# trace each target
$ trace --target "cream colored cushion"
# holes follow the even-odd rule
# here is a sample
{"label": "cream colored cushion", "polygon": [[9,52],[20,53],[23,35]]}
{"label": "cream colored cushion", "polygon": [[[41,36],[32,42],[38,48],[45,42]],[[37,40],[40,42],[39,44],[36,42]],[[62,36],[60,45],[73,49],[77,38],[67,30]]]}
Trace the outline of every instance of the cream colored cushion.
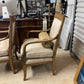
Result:
{"label": "cream colored cushion", "polygon": [[[43,47],[41,43],[33,43],[35,44],[30,44],[26,46],[26,57],[29,58],[35,58],[48,57],[52,57],[53,55],[53,50],[51,48],[47,48],[49,49]],[[33,39],[25,40],[28,42],[29,40],[29,42],[38,40],[40,39],[35,39],[37,38]],[[27,43],[25,42],[24,42],[21,48],[21,53],[23,49],[22,50],[24,43]]]}
{"label": "cream colored cushion", "polygon": [[38,37],[39,37],[40,40],[50,40],[51,39],[48,34],[47,32],[40,32]]}
{"label": "cream colored cushion", "polygon": [[0,57],[0,62],[5,60],[9,60],[9,56],[2,56],[4,57]]}
{"label": "cream colored cushion", "polygon": [[[61,21],[55,18],[54,18],[51,28],[50,33],[50,37],[53,38],[57,36],[61,27],[61,23],[63,23]],[[53,40],[53,42],[54,42],[54,41]]]}
{"label": "cream colored cushion", "polygon": [[9,43],[9,39],[5,39],[7,40],[0,41],[0,56],[3,56],[8,55]]}
{"label": "cream colored cushion", "polygon": [[[50,40],[51,39],[48,34],[47,32],[40,32],[39,35],[39,39],[42,40]],[[51,41],[47,41],[49,42],[45,42],[41,43],[44,48],[51,48],[53,46],[53,42]]]}
{"label": "cream colored cushion", "polygon": [[52,58],[44,58],[40,59],[28,59],[26,62],[26,64],[37,63],[41,62],[52,61]]}

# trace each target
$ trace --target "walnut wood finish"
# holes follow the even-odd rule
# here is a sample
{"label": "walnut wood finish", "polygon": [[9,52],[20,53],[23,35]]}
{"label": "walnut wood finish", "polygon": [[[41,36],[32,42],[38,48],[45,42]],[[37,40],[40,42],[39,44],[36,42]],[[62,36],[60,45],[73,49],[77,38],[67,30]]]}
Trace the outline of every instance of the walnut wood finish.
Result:
{"label": "walnut wood finish", "polygon": [[23,42],[25,38],[26,39],[31,38],[38,37],[38,32],[32,33],[34,32],[29,33],[30,30],[42,30],[42,20],[40,19],[20,19],[22,20],[17,20],[17,29],[19,41],[20,46]]}
{"label": "walnut wood finish", "polygon": [[[14,48],[15,44],[16,46],[15,41],[15,32],[12,32],[16,30],[16,16],[10,16],[10,21],[9,34],[9,60],[11,68],[11,69],[15,75],[15,70],[13,66],[13,56],[16,50]],[[15,23],[15,24],[14,25],[14,23]],[[14,49],[14,50],[13,51],[13,49]]]}
{"label": "walnut wood finish", "polygon": [[[16,22],[16,29],[17,27],[16,34],[16,40],[17,38],[16,42],[17,40],[16,44],[17,42],[17,48],[19,48],[22,43],[23,43],[24,39],[36,37],[38,37],[38,32],[33,32],[29,33],[29,31],[34,30],[42,30],[42,20],[40,19],[30,19],[27,18],[23,19],[17,19]],[[0,30],[6,30],[8,29],[9,24],[9,20],[6,20],[0,19]],[[1,38],[7,35],[7,33],[3,34],[4,33],[0,34],[0,38]],[[2,31],[2,32],[3,32],[4,31]],[[7,31],[5,31],[5,32],[6,32]]]}
{"label": "walnut wood finish", "polygon": [[38,33],[42,32],[46,32],[50,31],[50,28],[46,29],[48,30],[30,30],[29,33],[34,32],[40,32]]}
{"label": "walnut wood finish", "polygon": [[[30,44],[36,43],[40,43],[48,41],[51,41],[57,39],[55,45],[54,44],[53,54],[52,61],[40,62],[38,63],[26,64],[26,60],[29,60],[25,58],[27,57],[25,57],[23,60],[22,58],[23,62],[23,66],[24,76],[24,80],[26,80],[26,76],[27,72],[26,73],[27,66],[32,66],[36,65],[43,64],[51,63],[52,65],[52,72],[54,76],[55,74],[55,60],[57,48],[60,37],[61,32],[64,21],[65,16],[61,14],[57,13],[56,12],[54,18],[56,18],[60,20],[61,22],[62,20],[62,24],[61,24],[59,33],[58,38],[52,38],[49,40],[41,40],[30,42],[27,43],[22,46],[24,46],[23,49],[23,53],[22,54],[24,58],[26,52],[25,49],[26,51],[26,46]],[[34,30],[29,31],[32,32],[41,32],[37,30],[38,31]],[[45,59],[45,58],[44,57],[44,59]]]}
{"label": "walnut wood finish", "polygon": [[[4,27],[7,29],[3,30],[0,30],[0,35],[1,33],[5,34],[6,32],[7,36],[5,37],[0,39],[0,41],[4,41],[5,39],[9,38],[9,48],[8,55],[9,59],[7,60],[3,59],[5,60],[0,60],[0,64],[1,63],[9,62],[11,67],[12,72],[15,73],[15,71],[13,65],[13,55],[12,50],[13,46],[12,41],[12,28],[13,30],[12,26],[13,22],[17,21],[16,20],[16,16],[10,16],[10,21],[9,25],[10,23],[10,28],[8,28]],[[15,30],[15,25],[14,28]],[[0,56],[3,57],[5,56]],[[3,24],[3,26],[4,26],[4,25]]]}

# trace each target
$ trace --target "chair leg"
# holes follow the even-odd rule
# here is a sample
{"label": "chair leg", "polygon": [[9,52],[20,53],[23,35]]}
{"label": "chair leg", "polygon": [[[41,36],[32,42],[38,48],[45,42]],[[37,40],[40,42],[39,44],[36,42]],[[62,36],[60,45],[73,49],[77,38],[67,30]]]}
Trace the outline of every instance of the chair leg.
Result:
{"label": "chair leg", "polygon": [[26,79],[26,72],[27,74],[26,69],[26,65],[24,63],[23,67],[24,75],[24,82]]}
{"label": "chair leg", "polygon": [[13,64],[12,60],[11,62],[10,60],[10,66],[13,73],[15,74],[15,70]]}
{"label": "chair leg", "polygon": [[53,61],[52,64],[52,72],[54,76],[56,74],[55,69],[55,61]]}

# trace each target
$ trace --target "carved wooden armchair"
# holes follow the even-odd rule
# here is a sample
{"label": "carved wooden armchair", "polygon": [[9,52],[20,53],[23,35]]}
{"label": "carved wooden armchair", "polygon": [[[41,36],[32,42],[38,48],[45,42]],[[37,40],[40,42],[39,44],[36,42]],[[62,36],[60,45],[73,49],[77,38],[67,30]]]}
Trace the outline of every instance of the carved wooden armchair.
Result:
{"label": "carved wooden armchair", "polygon": [[11,69],[13,72],[14,74],[15,72],[13,65],[13,60],[14,46],[14,38],[15,36],[14,35],[15,31],[14,33],[15,29],[16,16],[10,16],[10,24],[8,29],[6,30],[0,30],[0,34],[7,34],[7,36],[3,38],[0,38],[0,63],[2,63],[9,62],[10,64]]}
{"label": "carved wooden armchair", "polygon": [[[57,13],[55,13],[54,19],[52,25],[51,29],[50,29],[50,34],[49,35],[51,39],[47,40],[40,40],[37,38],[32,38],[28,39],[23,43],[21,47],[20,54],[19,54],[22,58],[23,64],[24,78],[25,81],[26,79],[26,75],[27,71],[26,73],[27,67],[28,66],[32,66],[36,65],[43,64],[51,63],[52,65],[52,72],[54,76],[55,74],[55,60],[57,48],[61,32],[65,16],[61,14]],[[41,43],[46,42],[48,42],[51,41],[54,43],[53,49],[49,48],[44,48]],[[32,30],[29,32],[41,32],[42,30],[41,31],[37,30]],[[47,30],[45,31],[49,31],[49,29]]]}

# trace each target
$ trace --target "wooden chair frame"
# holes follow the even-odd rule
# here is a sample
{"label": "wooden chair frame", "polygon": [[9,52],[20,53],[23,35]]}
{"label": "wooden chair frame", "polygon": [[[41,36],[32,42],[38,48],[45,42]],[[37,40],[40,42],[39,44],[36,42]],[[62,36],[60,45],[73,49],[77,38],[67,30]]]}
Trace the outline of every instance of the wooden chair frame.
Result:
{"label": "wooden chair frame", "polygon": [[[54,37],[56,38],[52,38],[49,40],[41,40],[25,43],[27,44],[24,44],[23,49],[23,53],[22,56],[23,54],[22,61],[23,59],[23,64],[24,78],[24,82],[26,79],[26,75],[27,71],[26,73],[27,67],[28,66],[33,66],[43,64],[51,63],[52,65],[52,72],[54,76],[55,74],[55,60],[57,48],[60,37],[61,32],[64,21],[65,17],[64,15],[57,13],[56,12],[54,18],[56,18],[62,21],[62,23],[60,27],[60,30],[58,36]],[[25,56],[26,51],[25,53],[26,50],[26,46],[30,44],[36,43],[40,43],[50,41],[56,40],[54,39],[57,39],[56,42],[53,52],[53,54],[52,61],[40,62],[38,63],[26,64],[26,58],[24,58]],[[29,32],[41,32],[43,30],[32,30]],[[45,31],[47,31],[51,30],[49,29],[47,30]]]}
{"label": "wooden chair frame", "polygon": [[0,63],[2,63],[9,62],[10,64],[11,69],[14,74],[15,74],[15,70],[13,64],[13,60],[12,51],[13,47],[12,40],[12,23],[15,22],[16,18],[15,14],[14,16],[10,16],[10,26],[9,24],[10,28],[7,29],[9,30],[4,30],[0,31],[1,34],[7,34],[7,33],[9,34],[5,37],[0,39],[0,41],[2,41],[8,38],[9,38],[9,48],[8,55],[9,59],[8,60],[4,60],[0,61]]}
{"label": "wooden chair frame", "polygon": [[75,76],[74,79],[74,84],[78,84],[77,81],[79,75],[82,67],[84,63],[84,53],[83,56],[79,65]]}

